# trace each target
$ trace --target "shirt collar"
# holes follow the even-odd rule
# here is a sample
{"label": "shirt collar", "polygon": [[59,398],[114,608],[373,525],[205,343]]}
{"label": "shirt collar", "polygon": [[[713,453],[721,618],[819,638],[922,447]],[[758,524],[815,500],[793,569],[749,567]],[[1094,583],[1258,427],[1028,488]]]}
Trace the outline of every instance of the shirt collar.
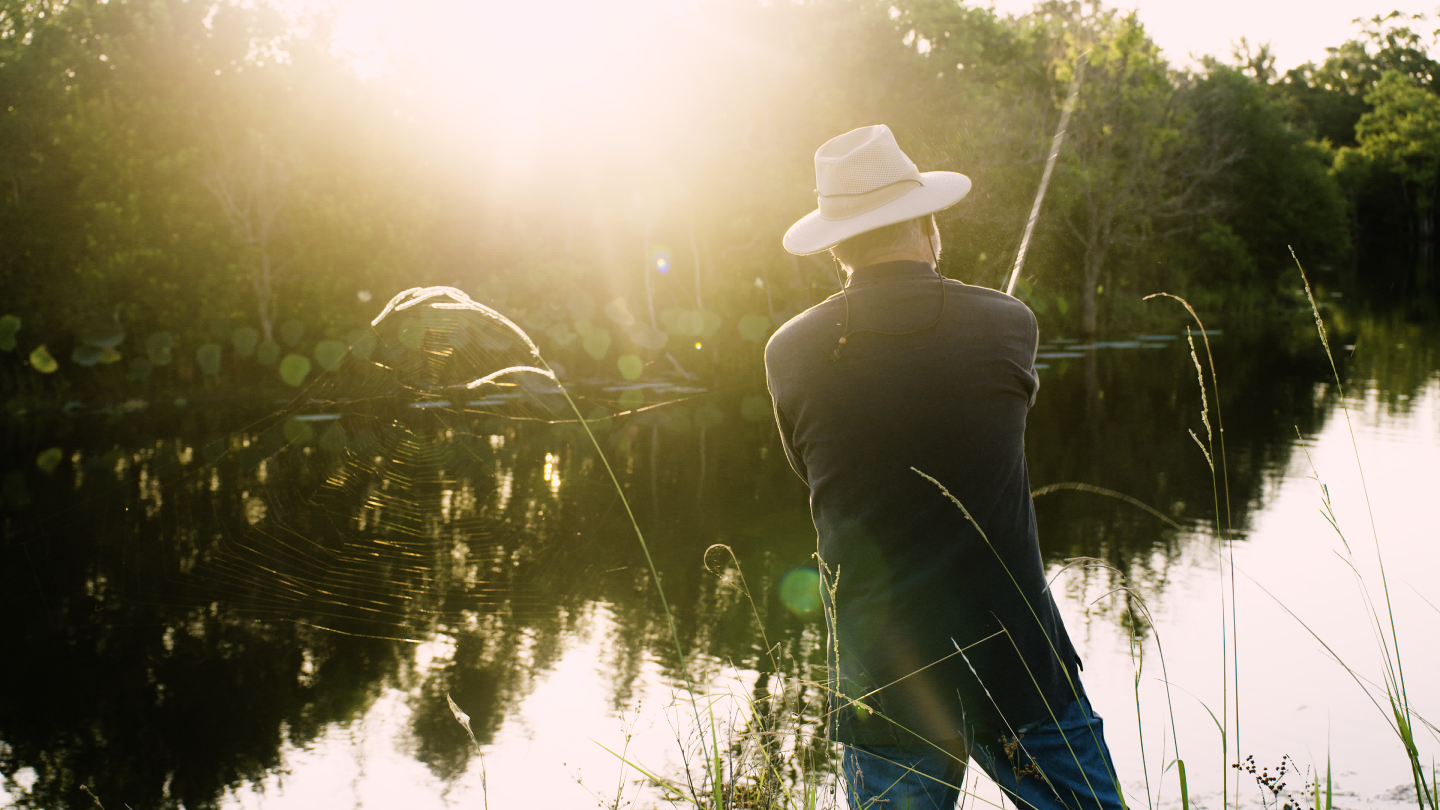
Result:
{"label": "shirt collar", "polygon": [[930,263],[918,261],[903,260],[866,266],[853,271],[845,286],[852,287],[896,279],[915,278],[934,278],[939,275]]}

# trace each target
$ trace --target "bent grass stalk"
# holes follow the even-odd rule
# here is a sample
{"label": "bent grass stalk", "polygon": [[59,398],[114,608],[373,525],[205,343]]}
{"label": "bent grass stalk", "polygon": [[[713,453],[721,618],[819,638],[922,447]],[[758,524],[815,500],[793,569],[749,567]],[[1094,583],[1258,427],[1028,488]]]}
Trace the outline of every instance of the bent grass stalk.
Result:
{"label": "bent grass stalk", "polygon": [[[1206,330],[1197,312],[1184,298],[1167,292],[1146,295],[1142,300],[1169,298],[1179,302],[1198,326],[1207,357],[1211,381],[1215,394],[1216,424],[1220,438],[1218,451],[1208,418],[1209,402],[1204,374],[1196,352],[1193,336],[1187,324],[1187,338],[1196,370],[1202,402],[1201,419],[1206,429],[1208,446],[1191,430],[1190,434],[1203,453],[1210,471],[1218,533],[1228,553],[1231,570],[1229,603],[1230,613],[1228,630],[1225,623],[1224,555],[1221,560],[1222,698],[1221,734],[1222,744],[1222,785],[1228,785],[1230,681],[1233,677],[1235,685],[1235,757],[1238,762],[1241,753],[1240,732],[1238,637],[1238,614],[1234,574],[1234,544],[1228,476],[1228,465],[1225,450],[1223,420],[1216,369]],[[1239,804],[1240,779],[1237,772],[1235,786],[1235,803]],[[1229,807],[1228,788],[1222,790],[1222,806]],[[1222,530],[1220,505],[1222,491],[1225,505]],[[1218,455],[1219,465],[1218,478],[1216,460]]]}

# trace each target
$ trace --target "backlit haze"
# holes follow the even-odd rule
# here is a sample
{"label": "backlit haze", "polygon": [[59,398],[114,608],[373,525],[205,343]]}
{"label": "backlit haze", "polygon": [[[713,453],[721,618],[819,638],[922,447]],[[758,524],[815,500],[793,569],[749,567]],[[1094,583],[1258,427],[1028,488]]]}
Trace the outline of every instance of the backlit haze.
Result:
{"label": "backlit haze", "polygon": [[[787,53],[757,51],[755,42],[728,37],[707,4],[693,0],[559,0],[541,7],[525,3],[453,0],[291,0],[283,5],[300,17],[308,11],[332,10],[334,46],[366,80],[396,82],[412,103],[395,114],[413,118],[429,139],[441,139],[458,154],[472,155],[491,184],[518,183],[532,187],[541,174],[551,183],[568,185],[572,200],[588,181],[613,187],[617,178],[602,176],[605,164],[668,165],[686,153],[687,131],[736,123],[705,120],[705,113],[723,109],[730,117],[763,96],[766,71],[784,71]],[[1232,47],[1244,36],[1253,45],[1270,42],[1280,73],[1305,61],[1323,62],[1326,50],[1360,34],[1355,19],[1398,10],[1412,14],[1434,12],[1430,4],[1416,0],[1212,0],[1200,14],[1196,4],[1171,0],[1135,0],[1132,6],[1173,65],[1194,67],[1198,57],[1209,54],[1228,61]],[[1002,15],[1023,15],[1034,6],[1027,0],[999,0],[986,5]],[[723,98],[748,84],[747,99]],[[645,178],[631,177],[622,182],[643,187]],[[749,83],[735,74],[751,73]],[[660,185],[674,185],[673,174]],[[1415,27],[1427,32],[1428,20]]]}
{"label": "backlit haze", "polygon": [[[677,140],[677,127],[694,115],[699,87],[677,84],[676,77],[704,75],[686,63],[689,54],[715,48],[693,49],[694,40],[707,34],[696,27],[688,4],[655,0],[611,0],[601,3],[567,0],[543,5],[455,0],[353,0],[335,3],[334,46],[364,79],[396,82],[413,102],[403,113],[432,131],[426,134],[446,138],[485,164],[490,180],[530,178],[537,162],[581,174],[602,168],[622,153],[628,158]],[[295,8],[317,7],[302,0]]]}

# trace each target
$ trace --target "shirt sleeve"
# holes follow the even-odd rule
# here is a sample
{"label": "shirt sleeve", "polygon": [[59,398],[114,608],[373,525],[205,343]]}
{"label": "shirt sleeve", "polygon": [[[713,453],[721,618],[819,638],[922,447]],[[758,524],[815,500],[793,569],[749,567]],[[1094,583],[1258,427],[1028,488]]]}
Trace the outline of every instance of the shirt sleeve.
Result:
{"label": "shirt sleeve", "polygon": [[809,484],[806,466],[794,448],[793,441],[794,427],[781,406],[774,382],[767,370],[767,387],[770,393],[778,430],[786,457],[792,468],[802,480]]}
{"label": "shirt sleeve", "polygon": [[1028,316],[1030,333],[1028,375],[1031,381],[1031,394],[1027,406],[1027,410],[1035,404],[1040,386],[1040,380],[1035,365],[1037,357],[1039,344],[1038,323],[1033,312],[1027,306],[1026,311]]}

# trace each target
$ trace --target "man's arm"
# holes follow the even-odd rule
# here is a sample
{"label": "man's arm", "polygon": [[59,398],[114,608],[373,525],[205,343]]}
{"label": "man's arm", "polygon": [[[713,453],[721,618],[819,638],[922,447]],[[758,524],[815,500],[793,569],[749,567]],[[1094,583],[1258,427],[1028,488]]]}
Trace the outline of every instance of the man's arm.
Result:
{"label": "man's arm", "polygon": [[793,444],[794,426],[784,412],[773,380],[770,376],[767,368],[767,387],[770,393],[777,426],[784,451],[792,469],[808,484],[807,470],[803,462],[795,450]]}

